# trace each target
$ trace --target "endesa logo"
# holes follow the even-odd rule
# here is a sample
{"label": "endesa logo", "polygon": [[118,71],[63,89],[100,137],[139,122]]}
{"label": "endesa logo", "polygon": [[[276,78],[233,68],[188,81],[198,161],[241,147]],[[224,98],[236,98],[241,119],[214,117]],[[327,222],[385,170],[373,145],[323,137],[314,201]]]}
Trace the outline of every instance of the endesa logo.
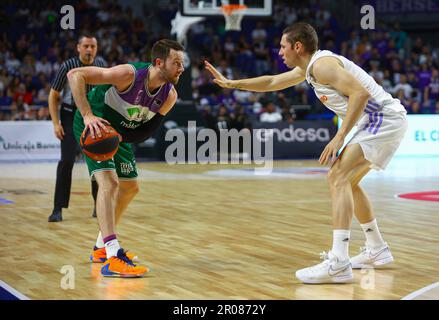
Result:
{"label": "endesa logo", "polygon": [[294,142],[292,141],[301,142],[326,142],[330,140],[330,133],[328,128],[306,128],[308,129],[300,128],[295,128],[291,125],[287,128],[281,129],[277,128],[269,129],[256,129],[256,136],[259,142],[266,142],[269,138],[274,139],[275,136],[278,142]]}

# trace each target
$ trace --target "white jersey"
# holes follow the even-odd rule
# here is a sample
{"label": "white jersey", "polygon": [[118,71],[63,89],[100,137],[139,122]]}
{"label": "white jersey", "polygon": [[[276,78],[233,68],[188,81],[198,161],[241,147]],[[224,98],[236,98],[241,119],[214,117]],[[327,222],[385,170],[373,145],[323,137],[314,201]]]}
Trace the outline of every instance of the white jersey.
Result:
{"label": "white jersey", "polygon": [[311,86],[317,96],[324,105],[338,115],[341,119],[345,119],[348,107],[348,100],[349,98],[330,86],[317,83],[310,72],[315,61],[322,57],[333,57],[338,59],[346,70],[355,77],[368,92],[371,96],[365,108],[364,113],[359,119],[357,123],[357,130],[348,144],[359,144],[363,151],[365,159],[371,163],[371,167],[377,169],[384,169],[387,165],[404,137],[407,127],[406,111],[398,99],[394,98],[376,83],[374,79],[361,68],[351,61],[342,56],[333,53],[327,50],[319,50],[313,54],[306,71],[306,80]]}
{"label": "white jersey", "polygon": [[323,57],[333,57],[338,59],[346,70],[356,78],[369,93],[371,97],[368,102],[364,112],[358,122],[365,122],[368,118],[367,114],[379,112],[387,113],[406,112],[405,108],[401,104],[399,100],[394,98],[388,93],[367,73],[353,62],[344,57],[327,50],[319,50],[314,53],[306,70],[306,80],[314,90],[315,94],[325,106],[336,114],[343,120],[346,116],[349,98],[330,86],[317,83],[310,72],[314,62]]}

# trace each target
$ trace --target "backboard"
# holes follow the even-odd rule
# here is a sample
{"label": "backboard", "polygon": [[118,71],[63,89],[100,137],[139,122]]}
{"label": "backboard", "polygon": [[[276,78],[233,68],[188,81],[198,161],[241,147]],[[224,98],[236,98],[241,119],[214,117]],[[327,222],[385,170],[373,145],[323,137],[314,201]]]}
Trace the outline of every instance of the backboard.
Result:
{"label": "backboard", "polygon": [[183,16],[212,16],[223,15],[221,8],[222,5],[236,4],[248,6],[247,7],[244,12],[245,16],[268,16],[272,15],[273,11],[273,5],[272,0],[181,0],[180,2],[181,6],[180,11]]}

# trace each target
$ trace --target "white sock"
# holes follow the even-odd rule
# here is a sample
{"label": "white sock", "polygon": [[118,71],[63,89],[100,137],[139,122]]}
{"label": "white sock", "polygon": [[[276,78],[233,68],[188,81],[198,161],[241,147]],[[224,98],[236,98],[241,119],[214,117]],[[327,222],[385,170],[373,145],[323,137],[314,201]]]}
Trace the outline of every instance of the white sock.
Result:
{"label": "white sock", "polygon": [[96,242],[95,246],[98,248],[102,248],[105,247],[105,244],[102,237],[102,233],[100,232],[99,232]]}
{"label": "white sock", "polygon": [[382,247],[385,243],[379,231],[379,230],[376,219],[375,219],[370,222],[365,224],[361,224],[361,227],[366,237],[366,241],[369,247],[375,248]]}
{"label": "white sock", "polygon": [[117,256],[117,253],[120,248],[120,246],[117,239],[114,239],[109,241],[105,242],[106,254],[108,260],[110,257]]}
{"label": "white sock", "polygon": [[333,230],[333,246],[331,252],[340,260],[338,261],[343,261],[350,258],[348,253],[350,236],[350,230]]}

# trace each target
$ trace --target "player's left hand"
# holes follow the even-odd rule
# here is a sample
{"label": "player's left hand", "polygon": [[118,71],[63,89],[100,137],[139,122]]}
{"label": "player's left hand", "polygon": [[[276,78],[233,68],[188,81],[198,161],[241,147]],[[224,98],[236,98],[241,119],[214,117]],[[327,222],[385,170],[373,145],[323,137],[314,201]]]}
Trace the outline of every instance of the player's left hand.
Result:
{"label": "player's left hand", "polygon": [[319,159],[319,163],[323,165],[330,163],[332,164],[336,159],[337,155],[337,152],[340,150],[344,143],[345,136],[341,134],[337,133],[333,139],[329,142],[323,151]]}
{"label": "player's left hand", "polygon": [[213,82],[220,86],[224,88],[233,88],[232,84],[232,80],[227,79],[225,76],[224,76],[214,67],[208,61],[204,61],[205,65],[205,67],[214,77]]}

